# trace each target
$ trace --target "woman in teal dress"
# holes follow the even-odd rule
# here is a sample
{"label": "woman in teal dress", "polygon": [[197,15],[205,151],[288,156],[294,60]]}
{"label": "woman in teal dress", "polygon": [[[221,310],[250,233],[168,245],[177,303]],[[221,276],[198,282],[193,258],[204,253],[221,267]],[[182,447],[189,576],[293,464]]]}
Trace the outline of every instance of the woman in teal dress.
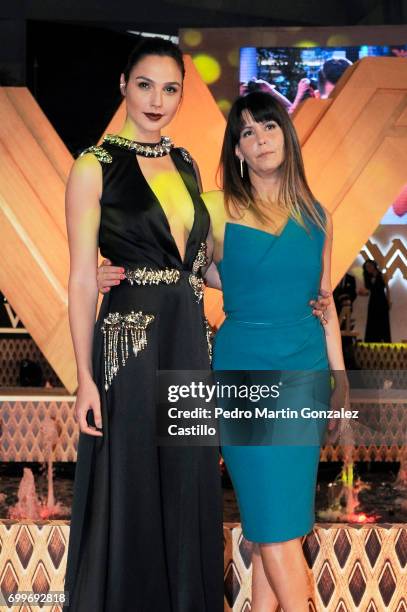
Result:
{"label": "woman in teal dress", "polygon": [[[332,227],[329,214],[315,200],[306,181],[299,143],[292,123],[284,108],[267,93],[253,93],[236,100],[229,115],[222,151],[223,192],[209,192],[203,196],[211,216],[214,243],[213,256],[220,273],[226,318],[215,337],[213,365],[214,370],[283,371],[281,377],[289,378],[288,371],[302,371],[302,380],[294,393],[292,384],[288,394],[297,406],[322,406],[324,398],[316,399],[312,373],[325,373],[324,379],[329,381],[329,368],[336,374],[344,369],[339,327],[334,304],[327,307],[325,326],[310,312],[309,301],[316,298],[320,289],[331,292],[330,269]],[[273,611],[278,603],[287,612],[306,612],[311,594],[300,538],[312,529],[314,521],[314,500],[320,449],[319,441],[326,422],[305,421],[289,424],[279,422],[273,444],[251,445],[223,445],[222,453],[236,491],[245,538],[255,543],[253,561],[252,612]],[[252,372],[252,381],[265,383],[267,375]],[[337,385],[331,402],[338,402],[343,388]],[[311,384],[304,376],[308,371]],[[295,443],[287,440],[294,435]]]}

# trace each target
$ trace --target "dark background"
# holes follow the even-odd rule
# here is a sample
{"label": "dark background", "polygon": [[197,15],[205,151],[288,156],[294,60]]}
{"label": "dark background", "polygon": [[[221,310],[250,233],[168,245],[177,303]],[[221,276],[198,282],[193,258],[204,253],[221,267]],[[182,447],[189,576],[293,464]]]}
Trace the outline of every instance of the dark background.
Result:
{"label": "dark background", "polygon": [[84,148],[97,141],[119,103],[118,79],[129,52],[135,42],[135,37],[126,30],[145,31],[177,36],[179,28],[263,27],[272,26],[328,26],[396,24],[407,23],[407,0],[289,0],[165,0],[0,0],[0,85],[27,85],[49,119],[74,156]]}

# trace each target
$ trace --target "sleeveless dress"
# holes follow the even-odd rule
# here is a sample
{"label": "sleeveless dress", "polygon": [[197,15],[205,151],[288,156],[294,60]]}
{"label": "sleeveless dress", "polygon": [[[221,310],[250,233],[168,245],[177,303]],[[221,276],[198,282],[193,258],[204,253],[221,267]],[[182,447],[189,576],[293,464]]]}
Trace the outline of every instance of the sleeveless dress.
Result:
{"label": "sleeveless dress", "polygon": [[[298,404],[326,407],[329,379],[325,335],[318,318],[312,315],[308,301],[318,296],[322,267],[322,252],[325,236],[324,231],[305,219],[305,228],[290,218],[281,233],[276,235],[235,223],[226,223],[223,258],[219,266],[223,290],[226,319],[216,335],[214,343],[213,364],[215,370],[249,370],[253,381],[264,385],[269,375],[272,384],[296,370],[302,379],[307,371],[322,372],[322,395],[316,397],[314,383],[300,382],[299,391],[289,396]],[[261,543],[285,541],[309,533],[314,522],[314,498],[320,450],[319,443],[326,425],[324,420],[318,421],[316,434],[306,438],[304,445],[298,437],[304,427],[315,427],[313,422],[280,420],[274,423],[278,436],[260,445],[247,445],[222,442],[222,453],[234,487],[240,511],[243,533],[248,540]],[[287,442],[289,435],[294,435],[295,441]]]}
{"label": "sleeveless dress", "polygon": [[[205,263],[205,242],[209,228],[209,215],[199,193],[191,159],[184,149],[172,149],[170,155],[188,190],[194,206],[194,221],[187,243],[184,261],[180,256],[163,209],[140,170],[135,152],[125,147],[125,139],[118,138],[89,149],[100,161],[103,172],[99,242],[101,254],[126,269],[126,279],[104,296],[94,331],[93,362],[94,379],[100,392],[104,437],[94,437],[80,433],[77,460],[65,586],[70,598],[69,612],[223,612],[223,556],[221,491],[218,464],[218,449],[207,447],[182,448],[158,447],[155,440],[155,401],[156,371],[160,369],[209,369],[209,359],[202,300],[202,281],[199,268]],[[88,421],[94,424],[89,412]]]}

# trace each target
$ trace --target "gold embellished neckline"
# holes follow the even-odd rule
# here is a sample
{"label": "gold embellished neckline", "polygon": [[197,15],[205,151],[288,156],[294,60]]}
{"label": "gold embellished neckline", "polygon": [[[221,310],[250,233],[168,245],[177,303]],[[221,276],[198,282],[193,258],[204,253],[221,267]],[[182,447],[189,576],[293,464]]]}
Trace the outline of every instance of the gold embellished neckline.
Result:
{"label": "gold embellished neckline", "polygon": [[169,137],[165,136],[162,136],[159,142],[155,144],[143,143],[128,139],[124,137],[112,134],[106,134],[102,143],[109,143],[134,152],[138,155],[146,157],[162,157],[169,154],[174,145]]}

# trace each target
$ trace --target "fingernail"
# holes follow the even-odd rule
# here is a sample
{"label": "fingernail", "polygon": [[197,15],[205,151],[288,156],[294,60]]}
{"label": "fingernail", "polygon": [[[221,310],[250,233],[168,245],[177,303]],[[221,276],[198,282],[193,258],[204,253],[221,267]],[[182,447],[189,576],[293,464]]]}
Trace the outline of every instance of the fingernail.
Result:
{"label": "fingernail", "polygon": [[120,282],[118,279],[116,282],[115,280],[115,285],[119,285],[120,283]]}
{"label": "fingernail", "polygon": [[124,273],[123,275],[122,273],[120,276],[121,279],[124,279],[125,277]]}

